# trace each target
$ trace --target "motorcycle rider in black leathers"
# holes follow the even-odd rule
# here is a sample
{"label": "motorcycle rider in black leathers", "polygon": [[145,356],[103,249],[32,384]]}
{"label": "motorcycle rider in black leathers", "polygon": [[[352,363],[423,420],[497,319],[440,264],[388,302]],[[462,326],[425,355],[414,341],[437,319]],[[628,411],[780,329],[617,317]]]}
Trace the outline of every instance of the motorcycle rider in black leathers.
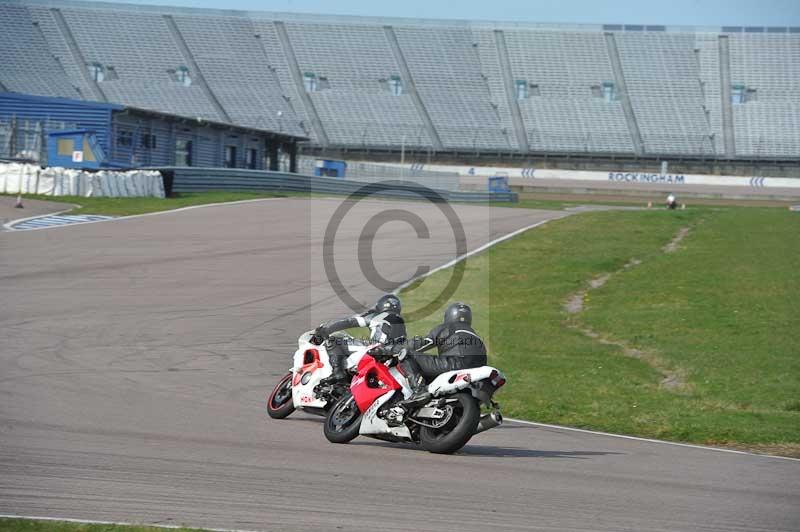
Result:
{"label": "motorcycle rider in black leathers", "polygon": [[406,330],[405,323],[401,315],[401,304],[399,298],[392,294],[386,294],[379,299],[374,308],[363,314],[329,322],[321,325],[315,330],[314,335],[326,339],[326,347],[333,371],[331,376],[323,380],[321,384],[341,381],[347,378],[345,362],[350,353],[345,339],[329,336],[334,332],[357,327],[368,327],[370,331],[370,342],[383,344],[390,348],[395,345],[404,345],[406,337]]}
{"label": "motorcycle rider in black leathers", "polygon": [[[405,373],[414,393],[410,398],[399,403],[400,406],[411,407],[426,403],[431,397],[425,384],[441,374],[449,371],[484,366],[487,362],[487,355],[484,342],[471,326],[472,320],[472,312],[469,306],[459,301],[448,306],[444,315],[444,322],[433,329],[424,337],[415,337],[408,345],[413,351],[401,357],[400,368]],[[420,354],[436,346],[438,350],[438,356]]]}

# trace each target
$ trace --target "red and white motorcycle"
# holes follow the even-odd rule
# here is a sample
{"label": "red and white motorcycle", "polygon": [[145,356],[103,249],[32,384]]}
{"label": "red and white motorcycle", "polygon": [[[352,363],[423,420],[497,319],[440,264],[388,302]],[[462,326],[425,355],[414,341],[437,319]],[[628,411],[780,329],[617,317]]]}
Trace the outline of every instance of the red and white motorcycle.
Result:
{"label": "red and white motorcycle", "polygon": [[[398,358],[388,353],[375,343],[362,356],[352,355],[348,359],[348,369],[357,372],[350,385],[350,392],[338,400],[327,413],[324,428],[325,438],[334,443],[347,443],[360,434],[388,441],[408,441],[419,443],[429,452],[449,454],[459,450],[476,434],[500,425],[503,421],[498,404],[492,400],[494,393],[507,382],[502,373],[493,367],[485,366],[446,372],[436,377],[427,387],[433,398],[424,405],[407,409],[396,404],[413,394],[405,375],[397,365]],[[488,414],[480,415],[480,403],[492,410]]]}
{"label": "red and white motorcycle", "polygon": [[[317,415],[326,415],[329,409],[347,390],[346,382],[320,385],[321,381],[332,374],[332,368],[324,339],[314,335],[314,331],[307,331],[298,338],[298,347],[293,357],[293,365],[289,373],[282,377],[267,398],[267,412],[270,417],[276,419],[284,419],[298,409]],[[341,340],[346,342],[352,358],[356,361],[365,354],[369,347],[359,342],[349,335],[339,335]]]}

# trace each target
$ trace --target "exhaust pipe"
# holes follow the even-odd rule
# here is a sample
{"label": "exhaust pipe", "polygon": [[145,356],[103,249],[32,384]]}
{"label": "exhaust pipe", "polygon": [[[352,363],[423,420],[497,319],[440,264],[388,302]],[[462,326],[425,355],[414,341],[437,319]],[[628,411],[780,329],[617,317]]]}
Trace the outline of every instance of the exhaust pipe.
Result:
{"label": "exhaust pipe", "polygon": [[490,413],[483,415],[480,419],[477,427],[475,433],[479,433],[501,425],[503,421],[503,417],[499,410],[495,410]]}

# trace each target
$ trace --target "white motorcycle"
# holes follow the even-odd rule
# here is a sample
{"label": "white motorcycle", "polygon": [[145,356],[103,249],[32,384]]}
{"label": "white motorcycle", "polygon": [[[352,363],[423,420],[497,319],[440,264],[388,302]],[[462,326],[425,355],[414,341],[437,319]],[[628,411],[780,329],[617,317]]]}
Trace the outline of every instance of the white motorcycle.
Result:
{"label": "white motorcycle", "polygon": [[[449,454],[459,450],[476,434],[500,425],[502,421],[499,405],[492,400],[493,394],[507,382],[502,373],[493,367],[487,366],[450,371],[438,375],[427,387],[433,397],[425,404],[407,409],[397,404],[413,394],[407,379],[397,365],[398,358],[388,353],[375,343],[367,353],[348,358],[348,369],[357,371],[350,386],[350,392],[339,399],[327,413],[324,428],[325,438],[334,443],[347,443],[360,434],[388,441],[409,441],[419,443],[429,452]],[[480,403],[492,410],[488,413],[480,415]]]}
{"label": "white motorcycle", "polygon": [[[276,419],[286,418],[298,408],[309,413],[325,416],[330,407],[347,391],[347,382],[320,384],[322,380],[330,376],[333,371],[325,344],[324,339],[314,335],[314,331],[307,331],[298,338],[298,348],[293,355],[293,365],[289,373],[282,377],[267,398],[267,412],[270,417]],[[367,352],[368,347],[347,334],[339,334],[339,339],[347,343],[351,358],[356,361]]]}

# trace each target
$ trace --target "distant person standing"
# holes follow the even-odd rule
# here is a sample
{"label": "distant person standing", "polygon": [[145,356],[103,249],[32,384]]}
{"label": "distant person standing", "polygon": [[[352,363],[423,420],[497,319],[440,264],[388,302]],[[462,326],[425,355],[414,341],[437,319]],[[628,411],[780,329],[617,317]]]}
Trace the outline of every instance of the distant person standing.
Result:
{"label": "distant person standing", "polygon": [[672,210],[677,209],[678,205],[676,195],[675,197],[674,193],[670,193],[667,197],[666,203],[666,207]]}

